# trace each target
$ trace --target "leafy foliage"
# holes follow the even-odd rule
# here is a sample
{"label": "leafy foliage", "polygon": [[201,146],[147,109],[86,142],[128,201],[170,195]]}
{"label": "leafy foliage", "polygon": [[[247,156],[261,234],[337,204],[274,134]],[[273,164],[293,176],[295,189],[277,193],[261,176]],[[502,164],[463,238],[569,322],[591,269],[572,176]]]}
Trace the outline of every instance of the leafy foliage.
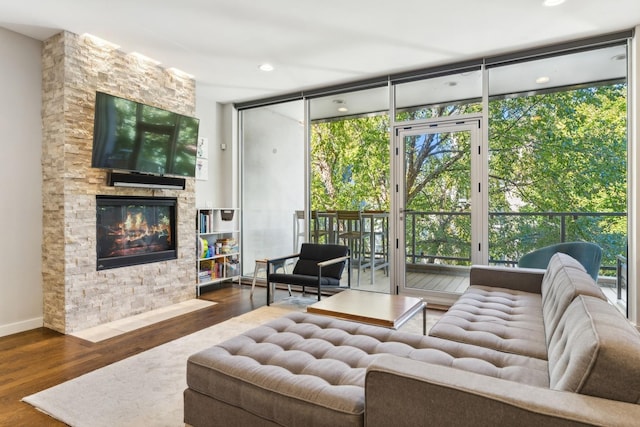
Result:
{"label": "leafy foliage", "polygon": [[605,251],[603,264],[613,265],[616,254],[623,253],[626,240],[626,216],[604,217],[581,215],[592,212],[626,212],[626,85],[608,85],[493,101],[490,105],[490,123],[489,202],[491,212],[574,212],[580,214],[566,217],[537,215],[522,217],[493,216],[490,222],[490,250],[492,259],[515,260],[532,249],[561,241],[562,229],[566,241],[581,240],[597,242]]}
{"label": "leafy foliage", "polygon": [[311,202],[312,210],[364,209],[377,210],[389,210],[390,206],[389,194],[390,174],[389,124],[388,115],[377,115],[371,117],[355,118],[314,124],[312,128],[311,145],[312,178],[311,183]]}
{"label": "leafy foliage", "polygon": [[[489,161],[490,259],[509,264],[531,249],[560,241],[562,229],[565,240],[588,240],[600,244],[605,250],[603,264],[613,265],[616,254],[623,253],[626,240],[626,216],[592,216],[593,212],[615,213],[626,211],[626,85],[617,84],[492,100],[489,104]],[[408,224],[415,238],[407,252],[416,256],[411,262],[437,262],[437,256],[459,258],[461,264],[468,264],[470,241],[470,159],[469,135],[463,132],[452,133],[440,132],[407,137],[404,143],[406,208],[424,214],[412,216]],[[385,114],[312,124],[311,142],[312,180],[311,206],[313,210],[364,209],[389,210],[390,176],[389,117]],[[479,111],[480,104],[471,103],[422,108],[398,114],[397,121],[449,116]],[[557,216],[557,212],[571,212],[577,215]]]}

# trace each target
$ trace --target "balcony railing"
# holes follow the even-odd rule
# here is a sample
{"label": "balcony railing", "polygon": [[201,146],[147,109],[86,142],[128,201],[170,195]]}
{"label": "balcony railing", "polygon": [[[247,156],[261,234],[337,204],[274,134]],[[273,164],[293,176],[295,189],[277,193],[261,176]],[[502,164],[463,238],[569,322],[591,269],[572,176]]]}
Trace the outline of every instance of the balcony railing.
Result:
{"label": "balcony railing", "polygon": [[[490,264],[514,266],[522,255],[543,246],[569,241],[589,241],[597,244],[603,248],[603,261],[600,273],[612,276],[616,270],[616,256],[626,253],[626,220],[626,213],[622,212],[489,212],[490,243]],[[406,211],[406,223],[409,231],[406,236],[407,264],[449,263],[455,265],[470,265],[471,261],[470,253],[471,249],[470,234],[471,212]]]}

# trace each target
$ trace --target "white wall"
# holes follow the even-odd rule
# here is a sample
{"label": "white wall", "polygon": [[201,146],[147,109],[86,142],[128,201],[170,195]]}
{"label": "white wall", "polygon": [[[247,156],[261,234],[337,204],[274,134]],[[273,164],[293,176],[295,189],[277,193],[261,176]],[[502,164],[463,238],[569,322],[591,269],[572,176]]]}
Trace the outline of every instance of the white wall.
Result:
{"label": "white wall", "polygon": [[42,279],[41,272],[42,207],[41,145],[42,136],[41,105],[41,43],[13,32],[0,28],[0,197],[0,336],[40,327],[43,323]]}
{"label": "white wall", "polygon": [[217,165],[220,161],[220,154],[218,149],[219,145],[219,133],[218,129],[220,121],[220,106],[215,102],[198,96],[197,91],[198,86],[196,82],[196,117],[200,119],[199,133],[199,137],[208,139],[208,157],[206,162],[208,166],[207,180],[196,180],[196,207],[220,206],[222,196],[216,183],[220,172]]}
{"label": "white wall", "polygon": [[224,199],[229,206],[234,207],[240,207],[240,192],[241,154],[238,135],[238,116],[237,111],[232,104],[225,104],[222,108],[221,123],[220,128],[221,142],[225,143],[227,147],[232,146],[232,151],[226,153],[222,159],[224,166],[222,166],[223,174],[222,180],[219,185],[224,194]]}
{"label": "white wall", "polygon": [[232,208],[239,207],[237,203],[237,188],[238,172],[236,167],[238,155],[237,146],[232,135],[234,119],[232,117],[233,109],[232,105],[223,105],[196,95],[196,115],[200,120],[199,137],[208,138],[209,145],[207,162],[208,166],[208,180],[196,180],[196,204],[197,208],[208,207]]}

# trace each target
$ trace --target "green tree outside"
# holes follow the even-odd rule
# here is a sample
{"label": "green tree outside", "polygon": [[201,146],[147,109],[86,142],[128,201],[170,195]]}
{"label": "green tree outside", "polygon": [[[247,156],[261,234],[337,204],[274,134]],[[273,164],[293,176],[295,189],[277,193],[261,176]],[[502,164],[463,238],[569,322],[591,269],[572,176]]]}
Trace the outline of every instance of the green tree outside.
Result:
{"label": "green tree outside", "polygon": [[[490,147],[489,174],[489,196],[490,216],[490,259],[498,261],[515,261],[523,254],[535,248],[560,241],[560,219],[549,215],[510,216],[499,213],[576,212],[582,215],[566,217],[566,240],[584,240],[597,242],[605,250],[603,265],[614,265],[616,253],[624,253],[626,241],[626,216],[599,217],[584,215],[593,212],[626,212],[626,104],[626,84],[615,84],[561,91],[544,94],[491,100],[489,105]],[[386,114],[313,123],[311,143],[312,179],[311,210],[363,209],[388,210],[390,189],[389,119]],[[436,136],[408,138],[405,142],[406,207],[418,211],[447,211],[450,215],[424,215],[415,219],[416,253],[469,258],[469,180],[470,150],[464,134],[449,135],[442,133]],[[480,111],[480,104],[471,103],[419,109],[401,114],[399,120],[449,116]]]}

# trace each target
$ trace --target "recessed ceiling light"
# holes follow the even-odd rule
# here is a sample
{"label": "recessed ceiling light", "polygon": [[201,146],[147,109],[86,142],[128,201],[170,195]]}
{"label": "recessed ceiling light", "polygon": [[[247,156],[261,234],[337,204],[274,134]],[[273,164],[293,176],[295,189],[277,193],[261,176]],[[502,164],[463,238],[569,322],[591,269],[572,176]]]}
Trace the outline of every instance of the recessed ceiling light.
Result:
{"label": "recessed ceiling light", "polygon": [[549,7],[557,6],[565,2],[565,0],[545,0],[543,3],[544,6]]}
{"label": "recessed ceiling light", "polygon": [[259,69],[262,71],[269,72],[274,70],[274,66],[268,63],[264,63],[259,66]]}
{"label": "recessed ceiling light", "polygon": [[538,77],[535,81],[539,84],[544,84],[549,82],[550,80],[551,79],[547,76],[540,76],[542,77]]}
{"label": "recessed ceiling light", "polygon": [[341,99],[337,98],[339,99],[334,99],[331,101],[335,104],[339,105],[341,106],[337,108],[337,111],[342,112],[344,112],[343,113],[348,111],[348,108],[345,106],[346,102],[345,100]]}

